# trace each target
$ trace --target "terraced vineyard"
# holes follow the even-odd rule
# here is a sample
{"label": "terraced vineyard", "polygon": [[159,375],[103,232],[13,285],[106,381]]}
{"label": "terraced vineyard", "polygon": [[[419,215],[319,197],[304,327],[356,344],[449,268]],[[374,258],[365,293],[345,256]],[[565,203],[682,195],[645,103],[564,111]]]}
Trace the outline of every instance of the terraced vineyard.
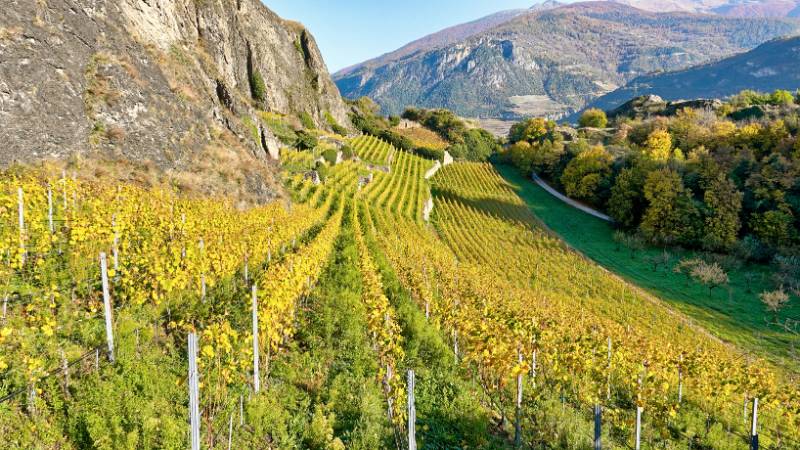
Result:
{"label": "terraced vineyard", "polygon": [[396,149],[388,143],[370,135],[364,135],[353,139],[350,142],[357,156],[362,160],[368,163],[381,166],[388,166],[392,164],[394,157],[396,153]]}
{"label": "terraced vineyard", "polygon": [[[431,180],[435,206],[431,225],[421,221],[421,207],[430,192],[423,176],[431,162],[392,149],[390,174],[353,160],[330,167],[326,181],[316,186],[301,173],[285,173],[295,203],[282,202],[241,210],[217,199],[186,198],[176,192],[73,180],[44,170],[7,172],[0,177],[0,255],[0,279],[7,301],[0,330],[0,448],[189,447],[188,415],[198,420],[203,448],[409,448],[409,430],[420,448],[591,448],[593,435],[592,407],[602,405],[604,448],[633,448],[637,409],[643,416],[641,433],[643,448],[746,448],[750,423],[745,410],[755,396],[760,400],[759,430],[763,448],[797,448],[800,437],[800,394],[796,376],[721,342],[669,308],[565,247],[537,225],[527,208],[490,165],[459,162],[445,167]],[[199,406],[195,415],[187,407],[189,380],[186,341],[191,332],[198,335]],[[107,253],[114,355],[106,342],[100,252]],[[409,414],[407,368],[415,371],[414,407]],[[285,163],[303,162],[303,155],[293,155]],[[360,188],[371,169],[375,179]]]}
{"label": "terraced vineyard", "polygon": [[430,197],[430,191],[424,176],[425,172],[434,164],[430,161],[406,152],[391,150],[392,154],[396,155],[390,167],[390,172],[374,171],[374,180],[366,186],[364,193],[369,202],[376,206],[387,209],[399,215],[421,221],[424,204]]}

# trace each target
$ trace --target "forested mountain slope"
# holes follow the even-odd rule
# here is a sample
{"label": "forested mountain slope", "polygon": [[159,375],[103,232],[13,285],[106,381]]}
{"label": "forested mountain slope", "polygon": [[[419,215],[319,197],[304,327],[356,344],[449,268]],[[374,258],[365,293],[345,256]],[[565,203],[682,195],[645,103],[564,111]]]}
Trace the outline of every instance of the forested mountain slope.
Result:
{"label": "forested mountain slope", "polygon": [[800,37],[778,39],[764,44],[751,51],[715,62],[679,71],[648,75],[637,77],[625,86],[593,101],[589,106],[609,110],[615,108],[633,97],[641,95],[657,95],[667,100],[706,98],[724,98],[748,89],[769,92],[779,89],[794,91],[800,88]]}
{"label": "forested mountain slope", "polygon": [[343,95],[349,97],[370,96],[390,114],[398,114],[408,105],[423,107],[446,107],[464,116],[506,118],[535,115],[557,116],[580,108],[593,99],[613,90],[638,76],[651,72],[686,68],[750,49],[772,38],[798,33],[798,22],[788,19],[747,19],[685,13],[654,13],[610,2],[587,2],[568,5],[542,11],[530,11],[496,27],[447,46],[418,52],[397,61],[364,65],[334,77]]}

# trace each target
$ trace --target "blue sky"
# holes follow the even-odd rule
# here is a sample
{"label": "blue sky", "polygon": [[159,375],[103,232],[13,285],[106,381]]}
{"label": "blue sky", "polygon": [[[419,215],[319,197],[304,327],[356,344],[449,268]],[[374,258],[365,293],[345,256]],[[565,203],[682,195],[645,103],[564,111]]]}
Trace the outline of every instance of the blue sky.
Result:
{"label": "blue sky", "polygon": [[284,18],[302,22],[312,32],[322,52],[331,73],[348,66],[396,49],[411,41],[444,28],[476,19],[503,10],[529,7],[542,0],[401,0],[397,1],[353,0],[262,0],[264,4]]}

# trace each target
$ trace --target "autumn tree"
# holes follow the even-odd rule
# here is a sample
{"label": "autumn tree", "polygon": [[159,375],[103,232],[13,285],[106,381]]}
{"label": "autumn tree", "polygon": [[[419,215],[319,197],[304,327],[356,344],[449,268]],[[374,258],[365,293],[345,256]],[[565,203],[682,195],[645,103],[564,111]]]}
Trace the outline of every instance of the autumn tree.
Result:
{"label": "autumn tree", "polygon": [[786,305],[789,301],[789,296],[782,288],[778,290],[762,292],[759,297],[763,304],[766,306],[767,310],[773,313],[774,319],[777,323],[779,313]]}
{"label": "autumn tree", "polygon": [[741,226],[739,216],[742,206],[743,193],[738,192],[733,182],[724,175],[720,175],[710,184],[704,195],[704,203],[708,210],[705,220],[705,231],[703,243],[704,247],[711,250],[730,250],[736,244],[739,230]]}
{"label": "autumn tree", "polygon": [[542,143],[546,139],[550,138],[552,141],[552,135],[557,124],[553,121],[541,118],[532,118],[517,123],[512,126],[509,132],[509,142],[513,144],[517,142],[524,141],[531,143]]}
{"label": "autumn tree", "polygon": [[579,154],[569,162],[562,175],[561,181],[568,196],[597,204],[600,196],[599,190],[608,183],[613,159],[602,145],[597,145]]}
{"label": "autumn tree", "polygon": [[646,202],[643,193],[643,189],[645,181],[646,173],[638,167],[634,167],[622,169],[617,176],[611,192],[607,207],[608,214],[614,219],[615,223],[625,229],[631,230],[639,224]]}
{"label": "autumn tree", "polygon": [[595,108],[590,108],[585,111],[581,116],[579,120],[579,127],[604,128],[607,126],[608,120],[606,114],[603,110]]}
{"label": "autumn tree", "polygon": [[652,172],[648,175],[644,188],[644,193],[648,206],[644,214],[640,227],[644,235],[654,242],[669,244],[681,241],[688,242],[693,236],[693,222],[697,215],[697,211],[686,191],[680,175],[671,168],[663,168]]}
{"label": "autumn tree", "polygon": [[652,160],[662,162],[668,161],[672,155],[672,139],[670,133],[662,129],[657,129],[650,134],[647,139],[645,149],[646,153]]}
{"label": "autumn tree", "polygon": [[707,263],[702,261],[694,267],[691,272],[691,277],[708,287],[709,291],[709,296],[711,296],[713,289],[728,283],[729,279],[728,275],[718,263]]}

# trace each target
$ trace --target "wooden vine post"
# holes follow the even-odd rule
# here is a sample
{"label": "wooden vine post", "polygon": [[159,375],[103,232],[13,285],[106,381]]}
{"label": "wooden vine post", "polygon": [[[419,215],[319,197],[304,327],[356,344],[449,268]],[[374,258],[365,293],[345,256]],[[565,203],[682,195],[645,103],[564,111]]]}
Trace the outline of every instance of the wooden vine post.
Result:
{"label": "wooden vine post", "polygon": [[106,330],[108,353],[109,361],[115,362],[113,329],[112,322],[112,313],[107,266],[107,258],[105,252],[101,252],[100,255],[101,275],[102,281],[102,289],[104,305],[105,326]]}
{"label": "wooden vine post", "polygon": [[259,357],[260,350],[259,345],[258,305],[257,302],[257,287],[255,283],[252,287],[252,323],[253,345],[253,362],[254,366],[253,373],[253,382],[254,390],[257,394],[260,390]]}

